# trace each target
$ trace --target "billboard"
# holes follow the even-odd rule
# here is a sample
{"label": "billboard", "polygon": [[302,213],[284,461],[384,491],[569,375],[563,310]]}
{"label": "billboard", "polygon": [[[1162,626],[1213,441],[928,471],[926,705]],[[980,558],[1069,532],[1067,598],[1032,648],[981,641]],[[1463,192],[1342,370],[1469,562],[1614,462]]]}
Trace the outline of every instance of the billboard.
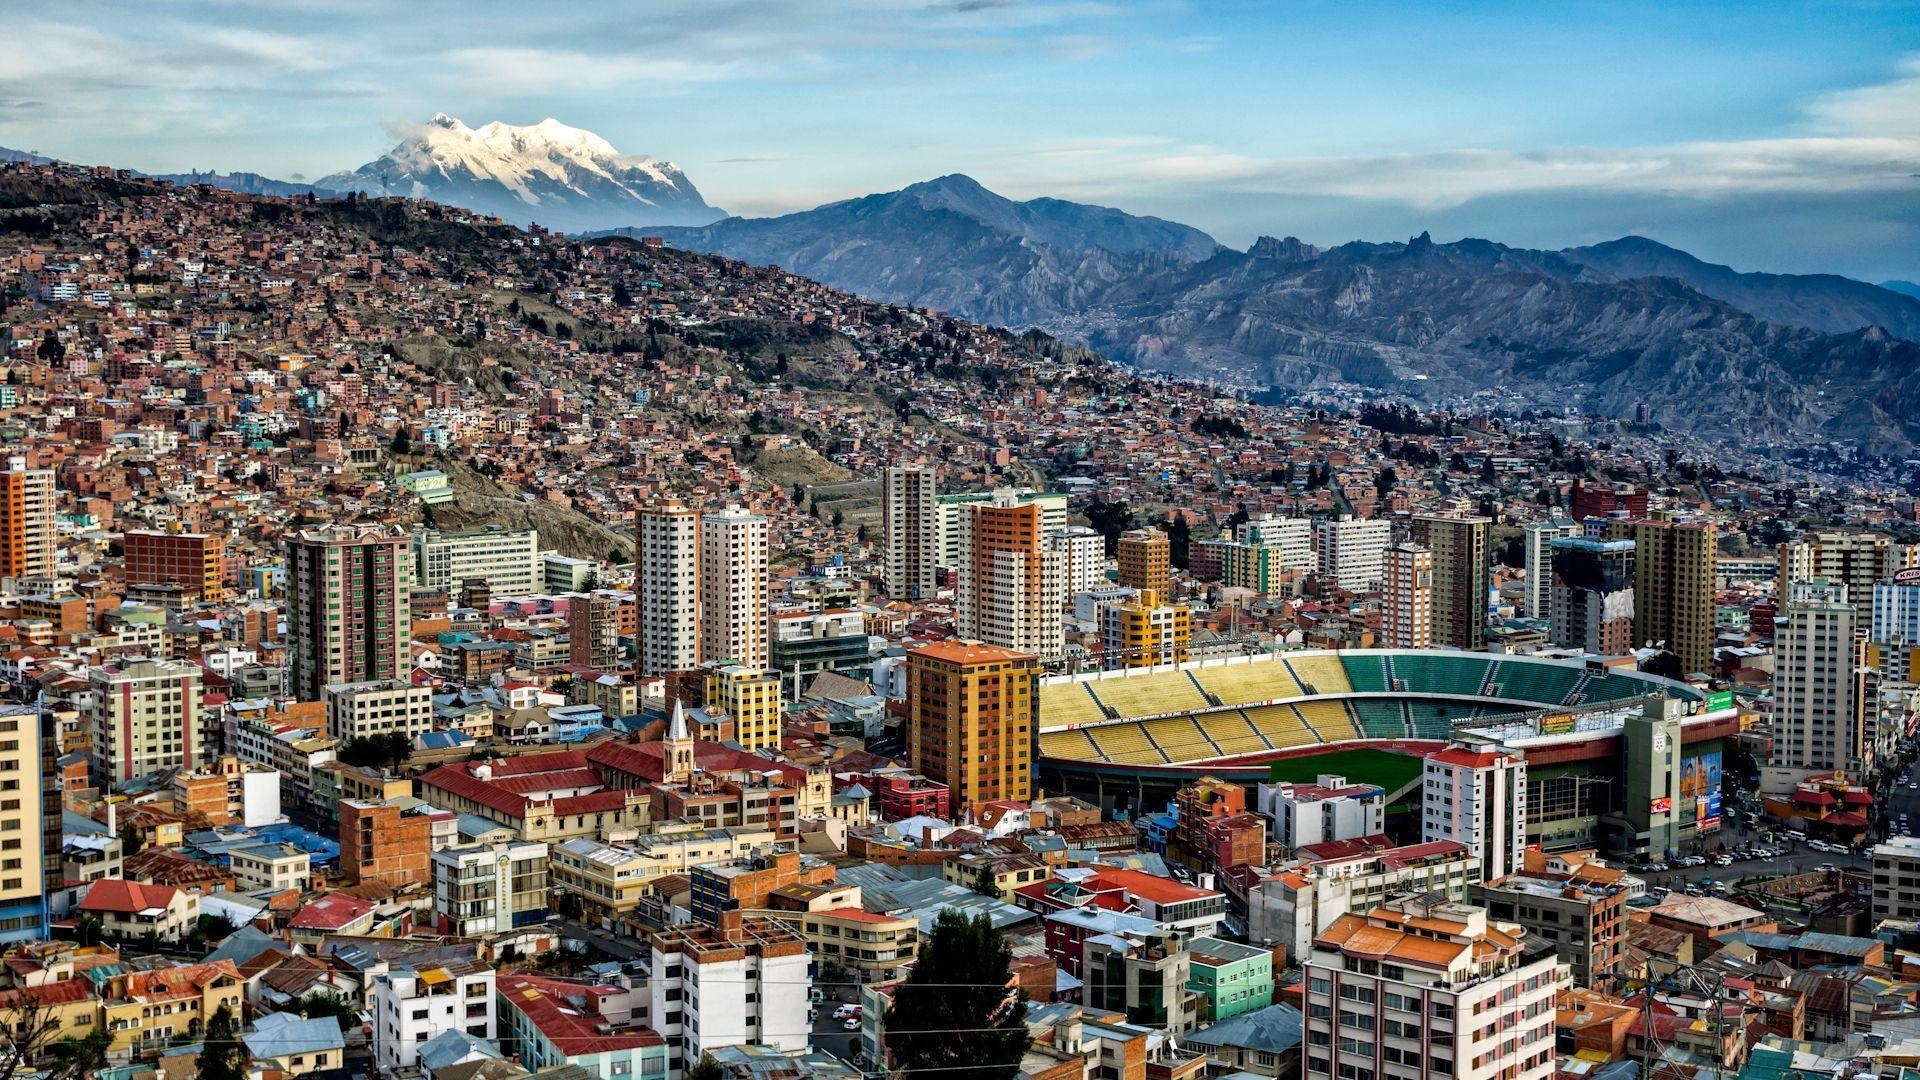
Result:
{"label": "billboard", "polygon": [[1732,691],[1717,691],[1706,696],[1704,708],[1709,712],[1729,709],[1734,706],[1734,697]]}
{"label": "billboard", "polygon": [[1684,759],[1682,763],[1680,790],[1682,808],[1691,805],[1696,823],[1709,828],[1718,826],[1722,812],[1722,753],[1715,750]]}

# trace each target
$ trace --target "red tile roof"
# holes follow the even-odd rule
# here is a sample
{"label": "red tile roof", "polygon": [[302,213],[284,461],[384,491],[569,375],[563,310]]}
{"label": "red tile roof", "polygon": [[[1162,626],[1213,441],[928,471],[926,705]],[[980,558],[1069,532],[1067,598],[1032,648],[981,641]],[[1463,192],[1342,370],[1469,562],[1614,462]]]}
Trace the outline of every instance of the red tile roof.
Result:
{"label": "red tile roof", "polygon": [[79,905],[81,910],[127,914],[170,907],[179,891],[171,886],[146,884],[119,879],[109,878],[94,882]]}
{"label": "red tile roof", "polygon": [[597,1029],[602,1023],[596,1011],[583,1000],[578,1005],[569,1003],[567,999],[591,999],[616,993],[612,988],[522,974],[499,974],[496,981],[496,991],[499,999],[525,1016],[559,1052],[571,1056],[663,1045],[664,1038],[652,1030],[638,1029],[617,1033],[605,1033]]}
{"label": "red tile roof", "polygon": [[353,923],[375,910],[375,904],[341,892],[332,892],[303,907],[289,922],[290,927],[299,929],[338,930]]}

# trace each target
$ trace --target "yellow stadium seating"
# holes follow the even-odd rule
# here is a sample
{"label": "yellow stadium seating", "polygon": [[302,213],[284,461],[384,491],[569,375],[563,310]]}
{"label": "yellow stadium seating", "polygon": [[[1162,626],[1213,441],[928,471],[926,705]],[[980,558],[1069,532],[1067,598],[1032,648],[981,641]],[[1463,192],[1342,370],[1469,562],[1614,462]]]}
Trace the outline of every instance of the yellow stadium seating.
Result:
{"label": "yellow stadium seating", "polygon": [[1316,695],[1329,695],[1353,692],[1344,667],[1336,656],[1328,653],[1302,653],[1285,656],[1285,660],[1302,681],[1311,684]]}
{"label": "yellow stadium seating", "polygon": [[1183,671],[1172,671],[1132,677],[1097,680],[1085,684],[1103,704],[1124,717],[1133,717],[1208,709],[1210,704]]}
{"label": "yellow stadium seating", "polygon": [[1166,754],[1169,761],[1176,763],[1209,759],[1221,756],[1221,750],[1204,735],[1191,716],[1161,718],[1144,722],[1142,726],[1151,738]]}
{"label": "yellow stadium seating", "polygon": [[1042,733],[1040,737],[1040,752],[1042,756],[1084,760],[1090,757],[1101,757],[1099,747],[1092,740],[1086,728]]}
{"label": "yellow stadium seating", "polygon": [[1365,737],[1355,723],[1351,714],[1340,702],[1331,700],[1314,700],[1295,703],[1305,720],[1321,735],[1324,741],[1334,742]]}
{"label": "yellow stadium seating", "polygon": [[1210,714],[1201,720],[1214,740],[1226,755],[1250,754],[1272,749],[1271,744],[1261,736],[1241,710]]}
{"label": "yellow stadium seating", "polygon": [[1138,724],[1115,724],[1086,729],[1095,744],[1109,761],[1119,763],[1144,764],[1166,764],[1166,754],[1154,746]]}
{"label": "yellow stadium seating", "polygon": [[1277,748],[1290,748],[1317,744],[1319,740],[1290,705],[1275,705],[1244,710],[1260,732]]}
{"label": "yellow stadium seating", "polygon": [[1105,718],[1098,702],[1081,683],[1063,682],[1042,685],[1039,692],[1039,728],[1044,731],[1069,725],[1099,721]]}
{"label": "yellow stadium seating", "polygon": [[1197,681],[1226,705],[1237,705],[1302,696],[1304,692],[1285,666],[1275,659],[1194,669],[1191,673]]}

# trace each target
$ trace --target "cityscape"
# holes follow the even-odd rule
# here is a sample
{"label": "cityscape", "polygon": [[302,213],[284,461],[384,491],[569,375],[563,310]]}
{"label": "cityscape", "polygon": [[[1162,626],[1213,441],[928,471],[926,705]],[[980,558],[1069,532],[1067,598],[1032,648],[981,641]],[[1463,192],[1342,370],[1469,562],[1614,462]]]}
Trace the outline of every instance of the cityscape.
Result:
{"label": "cityscape", "polygon": [[[0,257],[0,1077],[40,1080],[939,1080],[1658,1080],[1920,1078],[1920,285],[1822,273],[1677,231],[1783,273],[1733,272],[1615,223],[1612,241],[1256,239],[1236,247],[1177,221],[1039,194],[1020,202],[959,174],[839,200],[724,186],[711,204],[685,170],[560,121],[389,124],[388,151],[339,172],[186,171],[76,105],[72,143],[55,146],[29,100],[1,102]],[[1051,5],[981,3],[913,15],[964,42],[1067,18]],[[213,48],[292,56],[288,28],[218,30]],[[1914,249],[1876,234],[1849,273],[1893,274]],[[531,61],[490,54],[482,74],[511,83]],[[1909,186],[1920,152],[1885,139]],[[876,135],[875,175],[904,152]]]}

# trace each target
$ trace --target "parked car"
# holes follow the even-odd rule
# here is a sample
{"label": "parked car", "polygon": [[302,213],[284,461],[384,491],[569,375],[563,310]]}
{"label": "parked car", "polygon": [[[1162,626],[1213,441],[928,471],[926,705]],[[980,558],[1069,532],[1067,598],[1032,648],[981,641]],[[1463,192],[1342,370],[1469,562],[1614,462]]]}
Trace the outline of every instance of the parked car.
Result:
{"label": "parked car", "polygon": [[1817,869],[1822,872],[1831,872],[1836,870],[1837,868],[1832,862],[1825,862],[1820,864]]}
{"label": "parked car", "polygon": [[846,1018],[842,1024],[843,1030],[850,1031],[858,1031],[861,1027],[861,1019],[857,1016]]}
{"label": "parked car", "polygon": [[855,1004],[842,1004],[835,1009],[832,1015],[835,1020],[846,1020],[852,1018],[858,1018],[862,1012],[862,1006]]}

